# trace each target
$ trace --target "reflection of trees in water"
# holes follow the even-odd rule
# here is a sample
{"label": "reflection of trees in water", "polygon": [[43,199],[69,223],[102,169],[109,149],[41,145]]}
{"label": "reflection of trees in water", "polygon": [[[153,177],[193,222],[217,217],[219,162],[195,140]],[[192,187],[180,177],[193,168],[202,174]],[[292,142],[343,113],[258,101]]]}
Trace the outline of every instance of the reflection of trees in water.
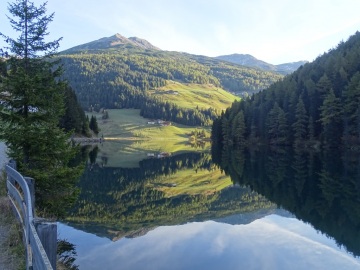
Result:
{"label": "reflection of trees in water", "polygon": [[76,256],[77,258],[76,246],[73,244],[64,239],[58,239],[57,244],[57,259],[58,269],[74,270],[78,270],[79,269],[78,265],[75,264]]}
{"label": "reflection of trees in water", "polygon": [[[256,210],[262,208],[269,208],[274,206],[262,197],[246,188],[229,188],[220,192],[210,194],[182,195],[171,197],[165,197],[165,193],[154,188],[153,183],[161,182],[162,177],[191,169],[194,175],[200,170],[217,171],[216,165],[212,162],[210,154],[202,153],[187,153],[160,159],[147,159],[140,162],[140,168],[116,168],[102,167],[95,165],[85,171],[79,183],[81,191],[77,204],[66,219],[75,227],[84,225],[83,230],[94,232],[100,235],[108,235],[111,230],[117,235],[111,237],[119,237],[140,229],[162,225],[178,224],[194,220],[204,220],[229,214]],[[239,162],[237,157],[234,162]]]}
{"label": "reflection of trees in water", "polygon": [[98,146],[96,144],[96,146],[92,148],[89,152],[89,158],[90,164],[94,164],[96,161],[99,150]]}
{"label": "reflection of trees in water", "polygon": [[[304,152],[297,149],[284,149],[278,148],[272,151],[267,149],[262,151],[248,151],[228,150],[224,152],[220,161],[221,168],[230,175],[234,182],[251,187],[255,191],[263,195],[271,201],[293,213],[298,218],[310,223],[315,227],[335,239],[339,245],[343,245],[356,256],[360,255],[360,204],[360,161],[358,153],[334,151],[329,150],[319,153]],[[240,156],[237,158],[245,162],[233,162],[235,156]],[[239,171],[239,167],[244,169]]]}

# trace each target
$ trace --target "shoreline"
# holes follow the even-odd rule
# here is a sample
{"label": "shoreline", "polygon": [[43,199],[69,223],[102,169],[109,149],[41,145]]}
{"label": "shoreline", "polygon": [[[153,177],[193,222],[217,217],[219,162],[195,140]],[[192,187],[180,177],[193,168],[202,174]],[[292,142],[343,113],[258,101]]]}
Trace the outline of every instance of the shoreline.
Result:
{"label": "shoreline", "polygon": [[74,137],[70,139],[71,141],[72,142],[82,144],[96,144],[104,142],[106,140],[103,137],[99,138],[95,138],[79,137]]}

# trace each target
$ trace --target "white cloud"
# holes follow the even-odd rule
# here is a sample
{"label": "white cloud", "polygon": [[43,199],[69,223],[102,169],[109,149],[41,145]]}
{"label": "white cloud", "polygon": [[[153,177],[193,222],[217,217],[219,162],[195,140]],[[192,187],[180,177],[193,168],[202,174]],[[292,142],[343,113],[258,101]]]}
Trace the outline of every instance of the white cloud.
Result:
{"label": "white cloud", "polygon": [[232,269],[240,267],[246,269],[360,269],[360,260],[339,249],[333,241],[318,233],[310,226],[297,220],[276,216],[270,216],[245,225],[233,225],[217,223],[212,221],[174,226],[159,227],[141,237],[133,239],[122,239],[116,242],[104,241],[95,243],[96,238],[88,237],[88,241],[77,241],[81,233],[77,236],[72,235],[69,241],[75,243],[79,248],[79,258],[78,262],[83,269],[97,269],[97,267],[106,266],[106,269],[117,269],[120,264],[123,269],[169,269],[170,264],[172,269],[190,269],[195,267],[199,269]]}

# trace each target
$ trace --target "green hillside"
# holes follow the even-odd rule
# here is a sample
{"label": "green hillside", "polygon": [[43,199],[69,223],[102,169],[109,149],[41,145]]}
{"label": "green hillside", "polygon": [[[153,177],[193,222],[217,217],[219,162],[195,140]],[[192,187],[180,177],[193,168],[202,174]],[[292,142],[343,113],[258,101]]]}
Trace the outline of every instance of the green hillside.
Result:
{"label": "green hillside", "polygon": [[343,147],[359,149],[360,134],[360,34],[359,31],[345,42],[341,42],[336,48],[317,58],[314,62],[306,64],[295,72],[269,87],[268,89],[240,102],[235,102],[222,117],[214,122],[213,129],[213,135],[214,141],[226,145],[236,145],[253,144],[257,142],[275,145],[287,145],[319,147],[321,145],[328,148],[338,148]]}
{"label": "green hillside", "polygon": [[[219,115],[220,111],[224,108],[223,104],[218,104],[216,95],[211,105],[212,93],[192,96],[193,102],[200,104],[199,108],[174,99],[167,99],[160,95],[153,95],[158,91],[165,89],[174,81],[188,86],[190,84],[203,85],[203,89],[212,92],[213,88],[208,88],[209,85],[237,94],[255,92],[265,88],[283,76],[276,73],[263,71],[234,64],[208,57],[175,52],[162,51],[158,49],[153,49],[146,41],[134,38],[130,40],[116,35],[109,38],[104,38],[95,42],[78,46],[60,54],[64,68],[64,76],[75,91],[79,101],[84,108],[98,110],[102,108],[112,109],[119,108],[130,108],[141,109],[143,117],[162,119],[189,125],[210,125],[215,117]],[[220,102],[226,104],[235,98],[224,94]],[[209,105],[201,106],[205,97],[210,103]]]}
{"label": "green hillside", "polygon": [[165,86],[150,90],[149,91],[150,96],[155,98],[160,99],[166,102],[175,102],[178,106],[192,109],[201,108],[215,108],[219,110],[224,110],[230,106],[235,100],[240,100],[240,98],[237,98],[233,95],[219,87],[215,86],[211,84],[193,84],[195,83],[186,84],[173,81],[168,81],[166,86]]}

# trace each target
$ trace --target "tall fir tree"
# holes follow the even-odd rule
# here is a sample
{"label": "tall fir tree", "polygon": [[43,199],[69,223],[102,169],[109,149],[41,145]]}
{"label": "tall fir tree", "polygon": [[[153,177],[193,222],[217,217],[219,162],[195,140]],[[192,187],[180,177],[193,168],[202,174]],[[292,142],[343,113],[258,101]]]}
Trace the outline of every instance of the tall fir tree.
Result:
{"label": "tall fir tree", "polygon": [[234,120],[234,123],[232,127],[233,130],[232,135],[234,139],[234,143],[240,146],[244,146],[245,140],[245,127],[246,129],[245,123],[243,111],[241,110],[236,116]]}
{"label": "tall fir tree", "polygon": [[76,150],[69,142],[69,136],[59,126],[59,121],[64,112],[64,92],[66,84],[58,79],[62,71],[61,67],[57,61],[53,61],[53,57],[59,46],[60,39],[48,42],[45,41],[48,25],[53,19],[54,13],[46,15],[46,3],[36,7],[33,2],[25,0],[16,0],[8,6],[10,24],[19,34],[17,40],[0,33],[8,45],[5,49],[10,57],[6,61],[7,71],[0,86],[0,93],[6,93],[5,103],[1,110],[0,115],[3,124],[0,136],[7,144],[9,157],[17,161],[18,168],[24,175],[32,177],[36,180],[36,197],[40,207],[57,216],[59,209],[49,209],[54,207],[57,198],[62,197],[66,194],[74,194],[73,182],[79,175],[81,171],[79,167],[69,167],[69,162],[76,155]]}
{"label": "tall fir tree", "polygon": [[301,98],[300,98],[296,106],[295,117],[295,121],[292,125],[293,130],[294,134],[294,143],[297,144],[305,140],[307,133],[308,116],[307,116],[305,107],[303,102]]}
{"label": "tall fir tree", "polygon": [[360,120],[358,112],[360,109],[360,72],[357,72],[352,78],[345,90],[342,94],[343,94],[344,105],[343,110],[343,138],[346,143],[359,143],[358,139],[359,135],[358,130],[359,129],[358,124]]}
{"label": "tall fir tree", "polygon": [[230,125],[229,121],[225,116],[222,120],[221,126],[222,128],[222,133],[224,145],[232,145],[231,134]]}
{"label": "tall fir tree", "polygon": [[82,134],[80,135],[90,136],[89,126],[89,122],[88,122],[84,111],[81,107],[77,100],[76,94],[71,87],[65,87],[65,114],[61,117],[59,125],[63,129],[68,132],[72,132],[76,134]]}
{"label": "tall fir tree", "polygon": [[97,119],[96,117],[92,115],[90,119],[89,127],[96,135],[98,134],[100,130],[98,126]]}
{"label": "tall fir tree", "polygon": [[325,97],[323,104],[320,108],[320,117],[322,117],[318,120],[322,123],[324,142],[327,147],[331,147],[338,146],[339,144],[342,133],[341,120],[342,109],[341,106],[341,100],[335,96],[335,92],[331,89]]}
{"label": "tall fir tree", "polygon": [[270,111],[267,117],[266,124],[268,134],[268,138],[271,144],[287,144],[287,139],[288,127],[285,112],[280,107],[277,102],[275,102],[273,107]]}

